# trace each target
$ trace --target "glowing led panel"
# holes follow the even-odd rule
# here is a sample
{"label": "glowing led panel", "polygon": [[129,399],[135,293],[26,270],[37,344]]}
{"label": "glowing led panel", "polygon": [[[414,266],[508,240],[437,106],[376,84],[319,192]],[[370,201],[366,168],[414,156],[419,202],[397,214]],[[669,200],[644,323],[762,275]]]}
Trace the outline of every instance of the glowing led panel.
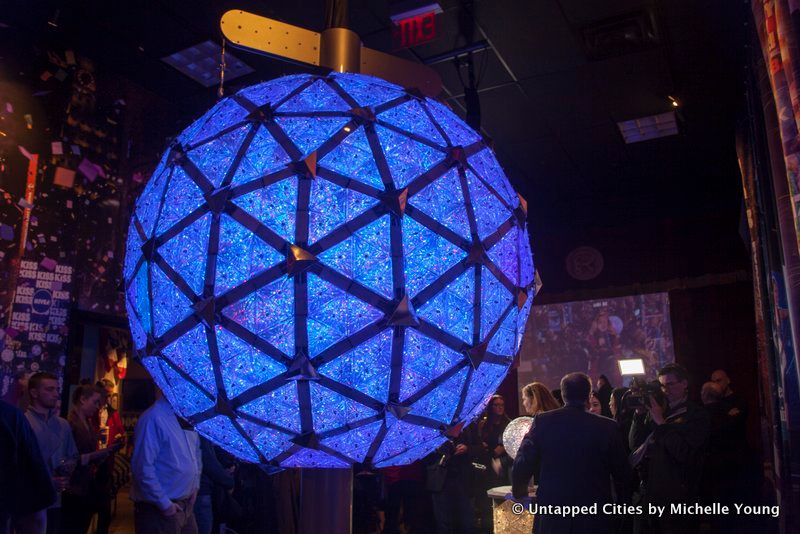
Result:
{"label": "glowing led panel", "polygon": [[505,375],[518,348],[533,296],[533,266],[523,207],[491,151],[477,134],[444,106],[377,78],[338,73],[327,76],[295,75],[249,87],[222,101],[180,134],[164,155],[139,199],[130,225],[124,269],[129,320],[137,353],[178,414],[190,421],[200,433],[246,461],[285,467],[347,467],[358,461],[379,466],[407,464],[429,453],[445,440],[443,429],[476,418]]}

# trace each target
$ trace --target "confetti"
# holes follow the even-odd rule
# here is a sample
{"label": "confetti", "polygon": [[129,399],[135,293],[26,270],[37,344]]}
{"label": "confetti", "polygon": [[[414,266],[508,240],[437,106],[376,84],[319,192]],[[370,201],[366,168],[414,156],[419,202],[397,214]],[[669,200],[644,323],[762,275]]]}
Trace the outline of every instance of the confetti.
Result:
{"label": "confetti", "polygon": [[57,265],[57,262],[50,258],[46,257],[41,260],[40,265],[42,268],[48,271],[54,271]]}
{"label": "confetti", "polygon": [[[63,167],[57,167],[55,173],[53,183],[58,186],[66,188],[72,188],[74,184],[75,174],[76,174],[74,170],[67,169]],[[71,208],[71,201],[67,201],[69,207]]]}
{"label": "confetti", "polygon": [[100,172],[98,166],[93,163],[88,159],[84,158],[78,167],[78,171],[86,177],[90,182],[94,182]]}
{"label": "confetti", "polygon": [[14,239],[14,229],[8,225],[2,224],[0,227],[0,239],[11,241]]}

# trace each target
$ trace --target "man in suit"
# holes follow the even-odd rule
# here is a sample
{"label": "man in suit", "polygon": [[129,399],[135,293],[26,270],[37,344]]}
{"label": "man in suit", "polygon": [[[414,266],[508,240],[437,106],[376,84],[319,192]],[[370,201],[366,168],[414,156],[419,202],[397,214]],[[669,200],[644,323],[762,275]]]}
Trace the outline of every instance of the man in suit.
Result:
{"label": "man in suit", "polygon": [[597,504],[596,513],[571,516],[538,513],[534,520],[534,533],[541,534],[591,533],[596,534],[611,533],[620,517],[603,513],[603,504],[615,502],[612,490],[612,482],[616,489],[616,503],[626,503],[629,493],[630,469],[616,421],[586,411],[591,391],[591,382],[586,374],[572,372],[561,379],[561,391],[565,407],[537,415],[517,454],[512,470],[513,496],[518,499],[527,497],[529,481],[532,475],[537,485],[536,504],[539,508],[551,506],[591,506]]}

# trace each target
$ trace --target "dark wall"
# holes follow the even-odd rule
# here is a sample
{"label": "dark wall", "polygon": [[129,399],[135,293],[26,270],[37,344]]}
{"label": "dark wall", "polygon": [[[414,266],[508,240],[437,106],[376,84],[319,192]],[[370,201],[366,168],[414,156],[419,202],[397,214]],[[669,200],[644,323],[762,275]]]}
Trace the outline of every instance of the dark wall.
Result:
{"label": "dark wall", "polygon": [[748,436],[751,447],[760,448],[759,424],[758,372],[757,365],[755,321],[752,283],[747,282],[736,283],[670,291],[671,316],[675,348],[676,361],[686,367],[690,375],[690,389],[693,399],[699,401],[699,389],[715,369],[724,369],[732,379],[731,387],[746,400],[749,408]]}
{"label": "dark wall", "polygon": [[[698,277],[714,273],[727,273],[750,269],[750,257],[739,233],[740,212],[738,208],[726,213],[709,213],[699,217],[631,221],[625,226],[606,226],[590,225],[577,229],[560,229],[556,232],[536,232],[531,228],[535,263],[544,284],[538,302],[553,297],[558,301],[564,292],[606,290],[613,287],[655,283],[669,280]],[[603,256],[604,268],[595,279],[584,281],[573,279],[566,271],[565,260],[572,249],[579,246],[595,247]]]}

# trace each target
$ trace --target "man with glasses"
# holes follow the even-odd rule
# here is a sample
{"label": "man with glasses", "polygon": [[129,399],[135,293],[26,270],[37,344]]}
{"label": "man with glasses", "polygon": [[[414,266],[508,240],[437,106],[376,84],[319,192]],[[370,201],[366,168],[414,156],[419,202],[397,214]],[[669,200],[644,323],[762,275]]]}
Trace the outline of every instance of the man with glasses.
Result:
{"label": "man with glasses", "polygon": [[670,513],[672,504],[696,504],[699,499],[700,478],[710,430],[710,420],[706,411],[688,399],[688,374],[685,368],[677,364],[669,364],[658,371],[658,380],[665,401],[661,403],[652,395],[648,396],[643,410],[637,410],[630,432],[631,458],[636,465],[642,480],[639,497],[646,510],[648,504],[663,507],[664,513],[658,517],[651,517],[637,528],[637,532],[692,533],[698,529],[697,515],[686,514],[674,515]]}

